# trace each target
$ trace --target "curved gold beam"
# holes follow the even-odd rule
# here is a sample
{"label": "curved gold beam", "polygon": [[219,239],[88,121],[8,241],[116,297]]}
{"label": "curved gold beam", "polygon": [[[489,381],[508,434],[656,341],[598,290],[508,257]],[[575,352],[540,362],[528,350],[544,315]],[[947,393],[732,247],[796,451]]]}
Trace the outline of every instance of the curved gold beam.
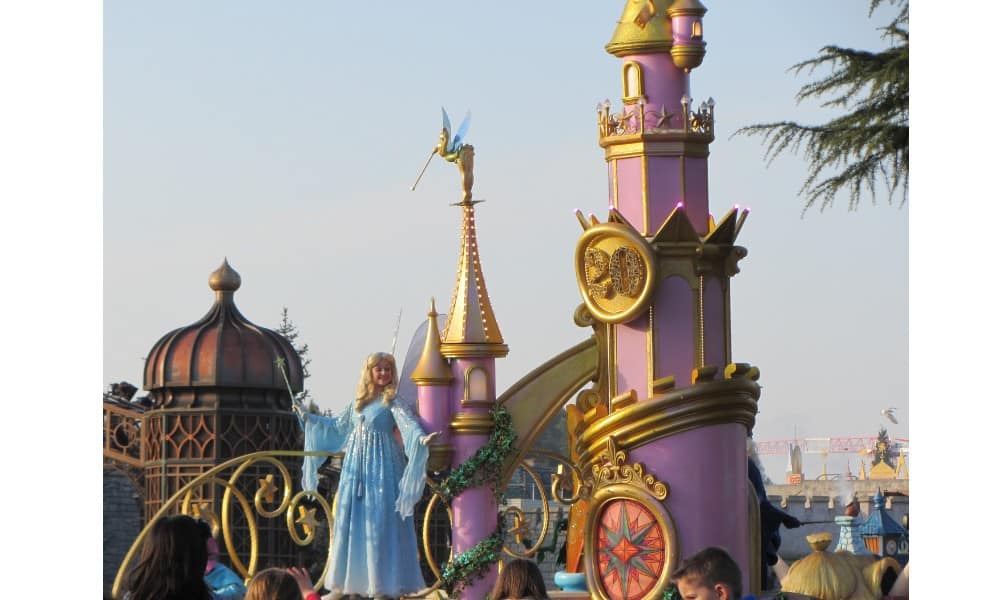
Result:
{"label": "curved gold beam", "polygon": [[749,377],[739,376],[731,379],[707,381],[667,393],[660,397],[630,405],[594,422],[581,433],[578,444],[580,464],[587,465],[596,459],[607,445],[609,437],[613,434],[617,444],[621,449],[628,450],[661,438],[704,426],[729,423],[739,423],[745,425],[749,434],[754,424],[760,390],[759,385]]}
{"label": "curved gold beam", "polygon": [[538,435],[574,393],[597,376],[598,353],[595,338],[591,337],[556,356],[524,376],[497,399],[498,404],[505,407],[511,414],[514,430],[517,435],[516,450],[506,461],[501,481],[505,485]]}

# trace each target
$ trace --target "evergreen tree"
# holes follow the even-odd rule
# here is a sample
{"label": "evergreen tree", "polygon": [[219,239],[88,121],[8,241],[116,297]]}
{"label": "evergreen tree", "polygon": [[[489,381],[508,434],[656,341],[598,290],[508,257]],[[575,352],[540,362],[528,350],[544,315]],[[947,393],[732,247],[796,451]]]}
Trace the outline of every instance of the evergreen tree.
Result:
{"label": "evergreen tree", "polygon": [[[296,325],[289,319],[287,307],[283,307],[282,312],[281,321],[275,331],[287,340],[299,356],[301,361],[303,376],[303,383],[310,375],[308,367],[312,360],[307,356],[309,349],[308,344],[297,345],[297,341],[299,334]],[[311,398],[309,390],[303,386],[303,391],[300,393],[299,398],[310,412],[318,414],[320,409]]]}
{"label": "evergreen tree", "polygon": [[876,185],[881,182],[887,187],[889,204],[898,192],[901,196],[901,204],[906,202],[908,191],[908,0],[870,0],[869,17],[882,2],[901,7],[898,15],[883,30],[883,37],[894,44],[880,53],[826,45],[817,57],[793,65],[789,70],[797,74],[805,70],[809,75],[821,67],[832,67],[832,74],[801,87],[795,99],[800,102],[807,99],[823,100],[822,107],[846,108],[849,112],[820,125],[805,125],[792,121],[757,124],[741,128],[734,135],[761,135],[766,146],[765,159],[769,163],[786,150],[797,153],[802,149],[809,164],[808,174],[799,192],[807,200],[803,212],[820,199],[820,210],[832,205],[835,195],[843,189],[849,192],[849,210],[856,210],[863,192],[870,194],[874,205]]}

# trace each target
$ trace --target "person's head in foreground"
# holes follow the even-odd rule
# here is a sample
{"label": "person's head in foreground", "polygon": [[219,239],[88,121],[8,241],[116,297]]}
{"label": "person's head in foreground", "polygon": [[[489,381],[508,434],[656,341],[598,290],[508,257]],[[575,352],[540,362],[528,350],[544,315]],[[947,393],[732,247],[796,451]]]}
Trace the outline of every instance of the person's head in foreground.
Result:
{"label": "person's head in foreground", "polygon": [[292,567],[288,569],[270,568],[262,570],[255,575],[247,586],[247,590],[244,600],[305,600],[309,598],[320,598],[312,589],[308,573],[305,569]]}
{"label": "person's head in foreground", "polygon": [[494,586],[491,596],[492,600],[546,599],[550,597],[546,593],[544,580],[538,567],[533,561],[522,559],[515,559],[505,565]]}
{"label": "person's head in foreground", "polygon": [[740,600],[742,593],[742,576],[739,566],[725,550],[715,547],[708,547],[689,557],[671,574],[671,581],[676,585],[683,600]]}
{"label": "person's head in foreground", "polygon": [[156,521],[144,541],[137,564],[131,573],[129,587],[129,599],[136,600],[208,600],[212,597],[204,580],[207,561],[206,539],[212,534],[207,524],[185,515],[175,515],[160,518]]}

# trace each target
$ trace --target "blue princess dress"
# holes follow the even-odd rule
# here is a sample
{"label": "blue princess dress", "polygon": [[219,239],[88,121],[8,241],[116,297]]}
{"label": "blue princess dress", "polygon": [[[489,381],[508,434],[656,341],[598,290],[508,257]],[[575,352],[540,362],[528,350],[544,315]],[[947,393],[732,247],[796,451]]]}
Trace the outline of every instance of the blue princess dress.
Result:
{"label": "blue princess dress", "polygon": [[[304,413],[305,451],[344,451],[333,522],[333,545],[325,581],[325,587],[335,594],[358,594],[370,597],[395,596],[418,591],[426,587],[420,571],[413,517],[413,507],[423,493],[428,452],[421,440],[424,433],[413,414],[395,402],[387,407],[380,399],[369,402],[359,413],[350,404],[339,417],[333,418]],[[317,471],[325,457],[306,457],[303,466],[303,489],[316,490]],[[403,441],[402,449],[393,433],[394,428],[399,428]]]}

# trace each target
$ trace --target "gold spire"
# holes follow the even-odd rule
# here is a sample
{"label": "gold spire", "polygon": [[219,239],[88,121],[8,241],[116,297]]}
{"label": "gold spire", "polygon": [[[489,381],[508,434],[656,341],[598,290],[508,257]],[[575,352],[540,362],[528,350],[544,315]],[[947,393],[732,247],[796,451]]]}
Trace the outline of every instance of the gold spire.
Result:
{"label": "gold spire", "polygon": [[411,379],[418,385],[449,385],[454,379],[451,369],[441,353],[441,344],[434,299],[432,298],[426,339],[423,351],[418,362],[411,375]]}
{"label": "gold spire", "polygon": [[625,7],[611,40],[605,47],[606,51],[618,57],[633,54],[670,51],[673,41],[671,22],[666,10],[669,0],[627,0]]}
{"label": "gold spire", "polygon": [[448,317],[442,337],[441,351],[443,356],[453,358],[476,357],[502,357],[507,355],[508,347],[504,342],[491,306],[482,273],[479,259],[475,226],[474,201],[464,201],[458,204],[463,210],[463,217],[461,250],[456,284]]}

